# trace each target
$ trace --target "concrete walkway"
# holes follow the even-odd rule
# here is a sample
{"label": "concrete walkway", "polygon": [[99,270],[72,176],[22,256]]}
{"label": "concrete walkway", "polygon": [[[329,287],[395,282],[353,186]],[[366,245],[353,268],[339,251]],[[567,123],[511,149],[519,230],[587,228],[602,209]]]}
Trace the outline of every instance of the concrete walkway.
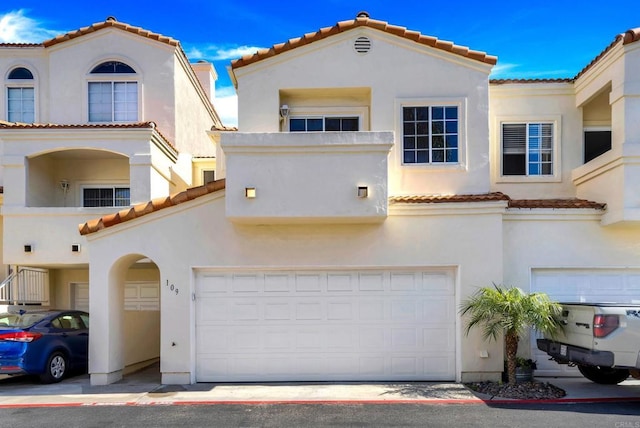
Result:
{"label": "concrete walkway", "polygon": [[[191,385],[161,385],[157,366],[126,377],[122,381],[106,386],[90,386],[88,375],[75,376],[58,384],[46,385],[39,384],[37,380],[15,378],[0,380],[0,408],[17,407],[128,405],[257,404],[289,403],[294,404],[325,403],[411,403],[470,404],[539,402],[539,400],[510,400],[473,393],[462,384],[443,382],[352,383],[305,383],[227,384],[202,383]],[[566,397],[547,401],[564,403],[592,401],[640,400],[640,380],[628,380],[618,385],[598,385],[582,378],[537,378],[566,390]]]}

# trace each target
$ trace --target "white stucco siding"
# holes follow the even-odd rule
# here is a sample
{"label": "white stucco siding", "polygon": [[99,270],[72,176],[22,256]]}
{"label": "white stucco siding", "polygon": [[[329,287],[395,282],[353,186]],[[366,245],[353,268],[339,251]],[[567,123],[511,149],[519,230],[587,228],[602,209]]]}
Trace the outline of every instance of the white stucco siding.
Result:
{"label": "white stucco siding", "polygon": [[[381,225],[250,226],[232,224],[225,217],[224,200],[214,196],[204,198],[89,236],[92,262],[100,265],[91,275],[92,287],[96,285],[96,298],[103,302],[108,268],[122,254],[144,254],[158,264],[161,274],[161,302],[162,324],[161,369],[166,375],[165,381],[194,382],[195,355],[194,308],[192,297],[194,282],[193,268],[209,267],[235,269],[263,267],[286,269],[305,268],[332,269],[426,267],[443,267],[456,269],[456,306],[477,287],[499,281],[502,276],[502,245],[500,215],[491,213],[472,216],[450,213],[439,215],[406,215],[391,216]],[[476,332],[464,339],[457,319],[458,378],[482,371],[497,373],[502,370],[502,350],[496,343],[486,344]],[[106,352],[106,341],[91,345],[99,352]],[[101,318],[107,307],[101,306],[92,308]],[[102,370],[103,363],[97,360],[93,371]],[[490,358],[480,358],[481,350],[488,350]]]}
{"label": "white stucco siding", "polygon": [[[171,89],[174,76],[174,47],[115,29],[106,29],[53,46],[47,50],[49,54],[49,75],[51,90],[51,102],[57,106],[51,113],[50,121],[54,123],[84,123],[88,121],[88,82],[93,78],[90,74],[92,68],[105,61],[117,60],[129,64],[136,72],[135,76],[126,75],[126,80],[138,80],[139,117],[138,121],[154,120],[168,139],[175,139],[174,121],[173,117],[174,93]],[[118,75],[112,75],[113,79],[118,79]]]}
{"label": "white stucco siding", "polygon": [[[180,61],[176,55],[174,76],[175,94],[175,143],[178,151],[203,156],[215,156],[215,147],[206,133],[214,124],[213,118],[196,90],[197,78],[193,75],[187,73],[183,66],[190,66]],[[190,169],[184,172],[190,173]]]}
{"label": "white stucco siding", "polygon": [[[513,198],[565,198],[574,197],[576,191],[571,178],[571,171],[583,164],[583,127],[581,110],[575,107],[575,97],[572,83],[540,83],[518,84],[490,85],[491,164],[492,190],[502,192]],[[553,174],[549,176],[503,176],[502,171],[502,124],[507,122],[524,123],[538,123],[545,122],[553,124],[554,141],[553,162]]]}
{"label": "white stucco siding", "polygon": [[527,289],[530,282],[530,272],[532,268],[559,268],[640,267],[640,248],[637,244],[640,240],[640,229],[634,226],[604,227],[600,226],[600,215],[584,213],[573,214],[554,214],[552,210],[545,215],[537,215],[533,213],[524,213],[510,216],[506,219],[504,227],[505,256],[504,271],[504,282]]}
{"label": "white stucco siding", "polygon": [[[363,28],[343,33],[244,67],[234,70],[238,83],[239,105],[239,130],[245,132],[277,132],[281,129],[278,114],[279,90],[313,88],[370,88],[370,105],[364,105],[368,110],[370,131],[396,131],[395,144],[389,158],[389,194],[483,193],[489,190],[488,99],[488,81],[489,65],[450,54],[375,30]],[[459,124],[460,140],[459,165],[402,165],[402,123],[401,108],[404,103],[439,105],[451,103],[459,106]],[[362,35],[372,39],[371,51],[363,55],[354,51],[353,42]],[[320,98],[317,105],[325,105]]]}
{"label": "white stucco siding", "polygon": [[[49,70],[48,59],[44,47],[32,47],[28,48],[4,46],[6,47],[0,47],[0,78],[5,82],[10,71],[17,67],[25,67],[32,73],[34,78],[32,82],[34,87],[35,103],[35,121],[44,123],[49,122],[49,114],[50,108],[49,103],[50,83],[48,78]],[[0,105],[0,117],[3,121],[7,119],[7,103],[3,101]]]}

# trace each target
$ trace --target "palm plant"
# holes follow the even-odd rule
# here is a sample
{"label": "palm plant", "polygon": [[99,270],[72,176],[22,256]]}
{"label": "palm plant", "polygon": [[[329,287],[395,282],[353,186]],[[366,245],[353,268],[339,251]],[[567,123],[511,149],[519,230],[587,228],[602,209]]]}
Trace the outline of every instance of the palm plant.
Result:
{"label": "palm plant", "polygon": [[484,287],[479,289],[468,299],[462,303],[460,311],[463,316],[468,314],[469,318],[466,325],[466,334],[468,335],[471,329],[478,326],[483,328],[483,336],[485,340],[497,340],[500,335],[504,336],[507,362],[509,384],[516,384],[516,359],[519,338],[531,328],[553,337],[561,326],[557,320],[561,312],[561,305],[553,301],[544,293],[526,293],[518,287],[504,287],[493,284],[493,287]]}

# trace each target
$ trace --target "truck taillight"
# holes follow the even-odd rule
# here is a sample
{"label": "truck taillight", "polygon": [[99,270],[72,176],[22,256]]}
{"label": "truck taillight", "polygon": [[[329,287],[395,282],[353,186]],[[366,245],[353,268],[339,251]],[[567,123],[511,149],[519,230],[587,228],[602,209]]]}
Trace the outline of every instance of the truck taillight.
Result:
{"label": "truck taillight", "polygon": [[594,315],[593,324],[593,336],[597,338],[604,338],[610,334],[619,327],[619,319],[617,315],[610,315],[598,314]]}

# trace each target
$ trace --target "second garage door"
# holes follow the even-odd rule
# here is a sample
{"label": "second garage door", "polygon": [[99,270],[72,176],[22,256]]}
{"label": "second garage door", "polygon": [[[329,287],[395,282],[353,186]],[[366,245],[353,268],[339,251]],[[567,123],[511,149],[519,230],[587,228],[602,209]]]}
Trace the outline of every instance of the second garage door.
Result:
{"label": "second garage door", "polygon": [[438,270],[348,271],[290,271],[224,272],[200,270],[196,275],[196,379],[200,382],[255,381],[371,380],[456,380],[454,270]]}

